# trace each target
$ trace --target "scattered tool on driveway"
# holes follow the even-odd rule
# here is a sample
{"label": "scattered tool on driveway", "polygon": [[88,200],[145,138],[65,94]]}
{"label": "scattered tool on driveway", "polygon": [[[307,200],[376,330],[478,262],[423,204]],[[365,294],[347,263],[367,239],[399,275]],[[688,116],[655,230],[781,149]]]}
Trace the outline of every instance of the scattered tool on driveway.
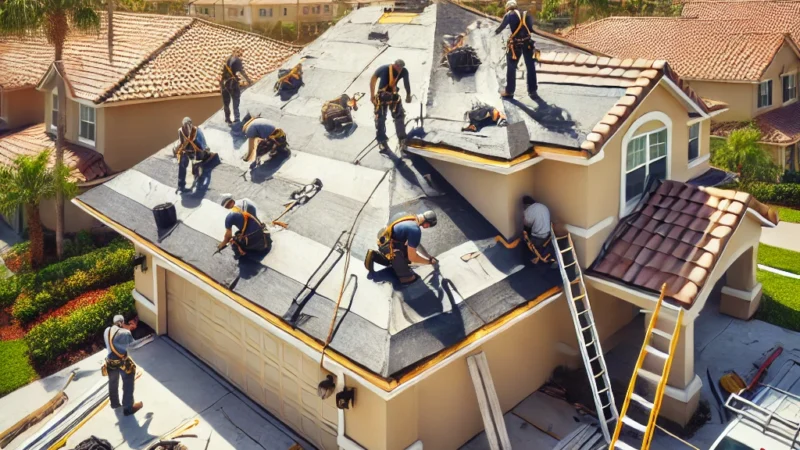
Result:
{"label": "scattered tool on driveway", "polygon": [[783,348],[779,345],[759,367],[756,373],[749,383],[746,384],[744,380],[736,372],[732,371],[723,375],[720,380],[720,385],[730,394],[736,394],[751,395],[752,390],[763,376],[766,371],[777,358],[782,354]]}

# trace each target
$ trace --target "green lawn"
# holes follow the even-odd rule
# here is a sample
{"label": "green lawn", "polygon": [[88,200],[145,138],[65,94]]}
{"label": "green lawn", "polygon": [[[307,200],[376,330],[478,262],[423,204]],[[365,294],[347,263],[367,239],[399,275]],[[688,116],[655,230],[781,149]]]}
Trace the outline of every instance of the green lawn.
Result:
{"label": "green lawn", "polygon": [[771,246],[764,244],[760,244],[758,252],[758,263],[767,266],[800,275],[800,253],[793,251]]}
{"label": "green lawn", "polygon": [[3,367],[0,371],[0,397],[4,396],[9,393],[29,383],[38,377],[30,362],[28,355],[28,348],[23,340],[14,340],[12,341],[0,341],[0,367]]}
{"label": "green lawn", "polygon": [[770,206],[778,211],[780,221],[795,223],[800,223],[800,210],[782,206],[772,205]]}

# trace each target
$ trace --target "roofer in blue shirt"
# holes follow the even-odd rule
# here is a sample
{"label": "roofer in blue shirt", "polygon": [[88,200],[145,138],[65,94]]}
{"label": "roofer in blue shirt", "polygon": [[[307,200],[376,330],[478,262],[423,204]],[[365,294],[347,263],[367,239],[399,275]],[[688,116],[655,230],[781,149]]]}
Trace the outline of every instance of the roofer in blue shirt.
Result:
{"label": "roofer in blue shirt", "polygon": [[526,11],[519,13],[516,0],[509,0],[506,4],[506,13],[500,26],[495,31],[495,35],[500,33],[508,26],[512,32],[507,44],[506,58],[507,64],[506,89],[500,94],[504,97],[513,97],[516,89],[516,71],[520,56],[524,58],[527,71],[527,90],[530,97],[536,96],[537,88],[537,83],[535,63],[535,45],[532,39],[533,19]]}
{"label": "roofer in blue shirt", "polygon": [[[226,233],[218,247],[218,251],[231,243],[236,256],[245,256],[248,252],[265,253],[269,251],[272,243],[270,234],[263,223],[257,217],[257,211],[255,205],[246,200],[235,201],[229,194],[223,194],[222,206],[232,211],[226,216],[225,223]],[[234,226],[238,229],[234,235],[232,230]]]}
{"label": "roofer in blue shirt", "polygon": [[435,212],[430,210],[418,215],[401,215],[378,233],[378,243],[379,251],[368,250],[365,261],[365,266],[370,273],[374,272],[374,263],[392,268],[402,284],[410,284],[417,280],[417,275],[409,268],[409,263],[428,264],[438,264],[437,259],[424,253],[420,247],[423,228],[426,229],[437,225],[437,217]]}
{"label": "roofer in blue shirt", "polygon": [[271,158],[275,156],[277,152],[286,150],[288,144],[286,135],[283,130],[274,126],[266,119],[258,117],[251,117],[249,111],[244,118],[244,125],[242,129],[248,139],[248,151],[243,160],[251,163],[256,158],[260,159],[262,156],[267,155]]}
{"label": "roofer in blue shirt", "polygon": [[[123,315],[116,315],[113,319],[113,325],[106,328],[103,334],[106,348],[108,352],[104,365],[101,370],[109,378],[108,383],[110,404],[112,408],[124,407],[123,412],[125,416],[133,415],[143,407],[143,402],[134,402],[134,389],[136,365],[127,353],[146,339],[134,340],[131,332],[137,328],[138,320],[134,319],[126,323]],[[122,377],[123,391],[122,404],[119,400],[119,381]]]}
{"label": "roofer in blue shirt", "polygon": [[397,85],[399,80],[403,80],[406,95],[405,102],[411,103],[411,95],[409,77],[409,73],[403,60],[399,59],[392,64],[379,67],[374,73],[370,81],[370,100],[375,107],[375,121],[377,133],[376,138],[381,151],[389,151],[388,142],[388,137],[386,133],[386,124],[387,112],[390,111],[395,125],[396,135],[400,143],[400,148],[404,150],[407,137],[405,127],[405,114]]}
{"label": "roofer in blue shirt", "polygon": [[191,118],[185,117],[182,122],[182,126],[178,129],[179,139],[179,145],[174,149],[174,154],[179,163],[178,176],[178,190],[182,192],[186,190],[186,170],[190,163],[192,164],[192,173],[195,178],[199,177],[202,164],[209,162],[215,158],[217,154],[210,151],[208,147],[202,131],[193,125]]}
{"label": "roofer in blue shirt", "polygon": [[235,48],[230,56],[223,65],[222,74],[220,78],[220,87],[223,103],[224,114],[226,123],[231,125],[230,112],[230,104],[232,103],[235,122],[239,122],[239,107],[241,91],[240,82],[238,75],[241,74],[249,85],[252,85],[252,81],[244,70],[242,61],[243,51],[241,48]]}

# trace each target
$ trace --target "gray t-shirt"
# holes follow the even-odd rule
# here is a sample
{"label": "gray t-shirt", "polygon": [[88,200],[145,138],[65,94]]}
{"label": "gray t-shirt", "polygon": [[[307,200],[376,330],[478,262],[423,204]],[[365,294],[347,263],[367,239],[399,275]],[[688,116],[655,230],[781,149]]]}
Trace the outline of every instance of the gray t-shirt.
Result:
{"label": "gray t-shirt", "polygon": [[113,326],[106,328],[104,332],[104,340],[109,359],[119,359],[110,348],[109,341],[109,333],[112,338],[114,346],[117,352],[125,356],[127,355],[128,347],[135,341],[130,331],[126,329],[117,327],[115,324]]}
{"label": "gray t-shirt", "polygon": [[546,238],[550,233],[551,220],[548,208],[544,204],[538,203],[534,203],[526,208],[524,212],[524,227],[530,229],[531,236],[539,238]]}

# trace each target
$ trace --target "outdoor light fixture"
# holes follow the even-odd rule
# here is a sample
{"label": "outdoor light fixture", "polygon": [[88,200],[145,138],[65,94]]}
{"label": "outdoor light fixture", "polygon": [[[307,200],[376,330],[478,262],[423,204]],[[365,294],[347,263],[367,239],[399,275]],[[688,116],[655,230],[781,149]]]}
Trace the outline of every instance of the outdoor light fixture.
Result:
{"label": "outdoor light fixture", "polygon": [[326,379],[322,380],[318,385],[317,393],[320,398],[324,400],[331,396],[335,389],[335,380],[333,375],[326,375]]}
{"label": "outdoor light fixture", "polygon": [[337,408],[342,409],[348,409],[352,406],[354,406],[355,392],[355,388],[349,388],[345,387],[344,390],[336,394],[336,402]]}
{"label": "outdoor light fixture", "polygon": [[142,273],[145,273],[147,270],[147,263],[146,256],[143,254],[138,254],[134,257],[133,262],[134,267],[139,266]]}

